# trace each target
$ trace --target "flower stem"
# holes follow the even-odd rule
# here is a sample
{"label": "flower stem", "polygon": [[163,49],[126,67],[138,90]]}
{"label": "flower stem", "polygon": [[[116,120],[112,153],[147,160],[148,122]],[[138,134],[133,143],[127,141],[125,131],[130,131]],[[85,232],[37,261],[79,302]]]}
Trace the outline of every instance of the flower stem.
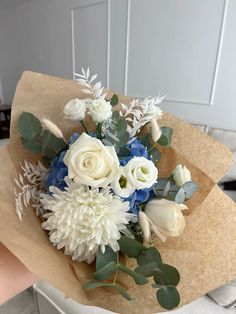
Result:
{"label": "flower stem", "polygon": [[84,120],[79,121],[81,122],[81,124],[83,127],[86,133],[88,134],[88,131],[83,121]]}
{"label": "flower stem", "polygon": [[[113,282],[112,284],[115,285],[117,279],[118,271],[119,268],[117,267],[114,277]],[[119,265],[119,254],[117,251],[117,265]]]}
{"label": "flower stem", "polygon": [[147,152],[148,153],[149,153],[156,147],[156,143],[150,147]]}

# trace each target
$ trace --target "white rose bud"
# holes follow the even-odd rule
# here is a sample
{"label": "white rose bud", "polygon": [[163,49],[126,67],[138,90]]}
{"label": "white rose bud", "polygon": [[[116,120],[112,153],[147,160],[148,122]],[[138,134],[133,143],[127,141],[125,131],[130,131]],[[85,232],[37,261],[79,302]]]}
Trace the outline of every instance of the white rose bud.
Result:
{"label": "white rose bud", "polygon": [[113,181],[117,176],[119,172],[119,161],[116,153],[114,147],[110,146],[104,146],[102,142],[95,138],[91,137],[84,132],[70,147],[66,153],[64,158],[64,162],[68,168],[68,174],[69,178],[74,179],[78,183],[94,187],[105,187]]}
{"label": "white rose bud", "polygon": [[160,234],[164,236],[162,240],[169,236],[172,237],[176,237],[182,234],[185,227],[185,220],[183,215],[181,211],[188,208],[183,204],[177,204],[176,202],[163,199],[153,199],[147,203],[145,208],[145,212],[151,222],[155,227],[153,230],[157,229]]}
{"label": "white rose bud", "polygon": [[191,181],[191,172],[185,167],[187,166],[183,166],[180,164],[181,165],[177,165],[175,169],[172,171],[172,175],[174,180],[176,184],[177,185],[181,187],[182,186],[186,183],[186,182]]}
{"label": "white rose bud", "polygon": [[101,123],[109,119],[112,115],[112,108],[111,104],[104,99],[100,98],[102,99],[96,99],[91,102],[89,106],[89,110],[92,117],[92,119],[94,122]]}
{"label": "white rose bud", "polygon": [[64,109],[64,113],[67,118],[73,120],[81,121],[85,118],[86,108],[86,100],[81,100],[76,98],[71,100],[65,105]]}
{"label": "white rose bud", "polygon": [[126,175],[131,186],[138,190],[140,189],[147,188],[151,187],[156,181],[158,173],[158,171],[153,162],[143,157],[134,157],[134,158],[128,161],[124,168],[125,172]]}
{"label": "white rose bud", "polygon": [[154,142],[157,142],[158,140],[161,136],[161,130],[155,118],[154,117],[151,121],[151,130],[152,138]]}
{"label": "white rose bud", "polygon": [[112,190],[113,188],[114,193],[123,198],[126,198],[130,196],[135,190],[129,183],[124,171],[124,167],[120,167],[119,172],[119,174],[111,184]]}

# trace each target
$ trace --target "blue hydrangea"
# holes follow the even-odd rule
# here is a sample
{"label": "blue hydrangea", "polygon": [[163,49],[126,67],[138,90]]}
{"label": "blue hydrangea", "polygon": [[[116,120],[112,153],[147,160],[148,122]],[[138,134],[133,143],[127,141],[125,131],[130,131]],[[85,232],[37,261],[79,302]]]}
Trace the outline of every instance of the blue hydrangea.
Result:
{"label": "blue hydrangea", "polygon": [[66,184],[64,180],[64,179],[68,174],[68,169],[66,165],[65,165],[63,161],[66,151],[62,151],[60,154],[51,161],[50,170],[48,174],[45,179],[45,185],[46,189],[49,189],[50,186],[55,186],[62,190],[65,188]]}
{"label": "blue hydrangea", "polygon": [[130,205],[130,212],[136,215],[137,215],[140,209],[140,205],[147,202],[153,198],[155,197],[151,186],[151,188],[145,189],[137,190],[131,195],[127,198],[123,200],[128,201],[129,201]]}
{"label": "blue hydrangea", "polygon": [[129,160],[133,158],[134,157],[144,157],[148,159],[149,159],[148,152],[146,146],[143,145],[138,139],[134,139],[126,145],[126,148],[128,148],[130,152],[130,153],[128,156],[124,157],[123,156],[121,160],[120,158],[120,164],[121,166],[125,166]]}

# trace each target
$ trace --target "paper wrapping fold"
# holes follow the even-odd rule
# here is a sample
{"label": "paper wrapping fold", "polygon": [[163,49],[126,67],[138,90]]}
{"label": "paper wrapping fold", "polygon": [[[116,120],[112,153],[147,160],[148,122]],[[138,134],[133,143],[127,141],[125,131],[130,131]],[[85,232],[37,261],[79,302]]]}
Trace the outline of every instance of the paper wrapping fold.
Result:
{"label": "paper wrapping fold", "polygon": [[[154,290],[150,285],[138,286],[130,280],[128,286],[129,292],[135,299],[129,302],[108,290],[100,288],[88,293],[83,290],[82,286],[87,281],[94,266],[81,263],[74,262],[61,251],[56,250],[49,242],[47,234],[40,226],[40,222],[33,209],[29,208],[21,223],[15,213],[13,186],[13,178],[17,176],[20,161],[38,159],[22,147],[17,127],[17,121],[21,111],[29,111],[40,117],[45,117],[49,118],[65,131],[66,137],[79,126],[63,118],[63,106],[72,98],[85,98],[80,87],[76,82],[48,76],[39,73],[25,72],[18,84],[13,104],[10,145],[3,148],[0,152],[1,173],[0,180],[0,241],[18,257],[30,270],[41,278],[46,280],[72,298],[80,303],[99,306],[120,313],[156,313],[164,310],[157,304]],[[158,166],[161,177],[167,174],[179,163],[185,164],[191,169],[193,180],[199,183],[200,189],[188,204],[191,209],[191,214],[186,217],[186,228],[184,234],[178,238],[168,239],[166,243],[156,242],[165,262],[177,267],[181,275],[181,281],[178,287],[181,295],[181,305],[188,303],[209,291],[223,284],[236,276],[236,205],[220,190],[216,184],[230,166],[232,161],[231,153],[225,147],[181,120],[165,112],[162,125],[171,126],[174,130],[174,135],[172,147],[163,150],[162,160]],[[130,98],[120,96],[124,103]],[[126,262],[132,266],[133,259]]]}

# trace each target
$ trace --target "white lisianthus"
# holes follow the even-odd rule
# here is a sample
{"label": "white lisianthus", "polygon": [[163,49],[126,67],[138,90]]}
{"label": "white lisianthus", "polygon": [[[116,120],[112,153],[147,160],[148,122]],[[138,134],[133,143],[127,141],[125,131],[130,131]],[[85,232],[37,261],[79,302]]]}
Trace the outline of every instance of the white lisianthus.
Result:
{"label": "white lisianthus", "polygon": [[101,123],[109,119],[112,115],[112,108],[111,104],[104,99],[102,98],[98,99],[96,99],[92,101],[89,105],[89,111],[94,122]]}
{"label": "white lisianthus", "polygon": [[119,174],[111,184],[111,186],[115,194],[119,195],[120,197],[125,198],[129,197],[135,190],[135,189],[129,182],[126,176],[124,169],[124,167],[120,167],[119,170]]}
{"label": "white lisianthus", "polygon": [[152,138],[154,142],[157,142],[158,140],[161,136],[161,131],[160,127],[157,122],[155,118],[154,117],[151,121],[151,130]]}
{"label": "white lisianthus", "polygon": [[181,211],[188,208],[183,204],[177,204],[176,202],[163,199],[153,199],[146,204],[145,211],[146,214],[150,220],[151,225],[151,229],[164,241],[168,236],[173,237],[177,237],[182,234],[185,227],[185,220],[183,215]]}
{"label": "white lisianthus", "polygon": [[181,165],[177,165],[175,169],[172,171],[172,175],[174,180],[176,184],[177,185],[181,187],[182,186],[187,182],[191,181],[191,173],[187,167],[180,164]]}
{"label": "white lisianthus", "polygon": [[87,104],[87,100],[81,100],[77,98],[71,100],[65,105],[64,109],[64,113],[67,118],[73,120],[82,121],[85,117],[86,110]]}
{"label": "white lisianthus", "polygon": [[102,142],[99,140],[90,136],[85,133],[83,133],[70,147],[66,153],[64,158],[64,162],[68,168],[68,174],[69,178],[73,179],[77,182],[83,184],[94,187],[104,187],[111,183],[115,179],[119,172],[119,161],[116,153],[114,147],[108,146],[104,146]]}
{"label": "white lisianthus", "polygon": [[44,215],[45,220],[42,224],[42,227],[50,232],[49,240],[59,249],[64,248],[65,255],[71,255],[73,260],[90,263],[95,259],[95,256],[99,248],[104,252],[107,245],[111,247],[113,251],[119,251],[119,245],[117,241],[120,239],[120,232],[125,231],[130,220],[135,221],[135,215],[128,213],[129,207],[129,202],[123,202],[119,197],[112,194],[110,188],[101,189],[88,187],[74,182],[66,178],[67,188],[63,191],[53,186],[50,187],[51,195],[43,194],[41,200],[43,207],[50,212]]}
{"label": "white lisianthus", "polygon": [[134,157],[133,159],[129,160],[127,164],[125,165],[124,170],[130,185],[137,190],[151,187],[156,181],[158,173],[158,171],[153,162],[143,157]]}

